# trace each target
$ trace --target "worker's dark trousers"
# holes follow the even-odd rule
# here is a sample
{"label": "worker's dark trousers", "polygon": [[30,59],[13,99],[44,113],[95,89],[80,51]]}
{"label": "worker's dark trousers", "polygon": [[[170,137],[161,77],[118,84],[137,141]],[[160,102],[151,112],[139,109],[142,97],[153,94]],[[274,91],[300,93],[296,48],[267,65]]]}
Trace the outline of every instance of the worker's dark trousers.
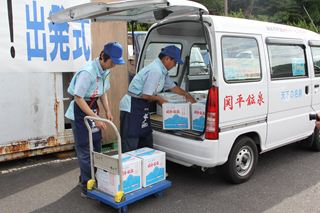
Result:
{"label": "worker's dark trousers", "polygon": [[149,103],[145,100],[131,97],[131,112],[120,111],[120,130],[121,138],[122,152],[132,151],[133,150],[144,147],[148,147],[153,148],[153,143],[152,130],[150,121],[149,108]]}
{"label": "worker's dark trousers", "polygon": [[[72,123],[72,127],[74,138],[75,143],[75,147],[79,164],[80,168],[81,181],[84,185],[91,177],[90,157],[89,144],[88,131],[86,126],[85,125],[84,121],[85,113],[80,109],[76,103],[74,103],[74,111],[75,119]],[[102,138],[101,131],[100,131],[93,133],[93,146],[95,151],[97,152],[101,152],[101,140]],[[96,102],[93,107],[95,109],[97,106]],[[89,122],[91,126],[92,126],[92,122]]]}

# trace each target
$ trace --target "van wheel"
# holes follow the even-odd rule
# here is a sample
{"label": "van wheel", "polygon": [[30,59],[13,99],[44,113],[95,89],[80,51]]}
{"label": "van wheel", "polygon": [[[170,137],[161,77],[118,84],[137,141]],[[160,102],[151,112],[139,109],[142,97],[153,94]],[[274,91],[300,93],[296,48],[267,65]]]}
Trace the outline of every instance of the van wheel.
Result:
{"label": "van wheel", "polygon": [[312,150],[319,152],[320,150],[320,132],[318,128],[315,128],[313,135],[313,141],[311,147]]}
{"label": "van wheel", "polygon": [[232,183],[238,184],[246,181],[250,179],[254,172],[258,161],[258,151],[254,140],[249,137],[245,136],[238,139],[232,149],[229,155],[228,160],[223,166],[224,171],[226,179]]}

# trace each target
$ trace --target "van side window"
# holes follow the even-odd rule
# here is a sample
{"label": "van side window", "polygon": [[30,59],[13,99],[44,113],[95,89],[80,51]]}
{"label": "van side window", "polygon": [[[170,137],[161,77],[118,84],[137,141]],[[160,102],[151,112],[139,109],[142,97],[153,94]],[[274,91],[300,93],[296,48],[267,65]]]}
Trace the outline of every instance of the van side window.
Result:
{"label": "van side window", "polygon": [[[150,43],[147,48],[145,52],[145,54],[142,59],[143,63],[141,67],[140,65],[140,69],[141,69],[149,64],[155,60],[158,56],[161,51],[161,49],[168,45],[174,45],[181,49],[182,49],[182,45],[177,43]],[[172,76],[177,76],[178,68],[179,65],[178,64],[170,70],[168,71],[169,76],[174,77]]]}
{"label": "van side window", "polygon": [[296,78],[306,77],[308,76],[305,57],[305,52],[303,47],[299,45],[292,45],[272,44],[268,44],[269,57],[271,68],[271,79]]}
{"label": "van side window", "polygon": [[259,81],[261,78],[261,70],[259,50],[257,41],[253,38],[241,37],[232,37],[226,36],[222,38],[222,45],[223,65],[223,69],[225,81],[230,83],[234,82],[255,81]]}
{"label": "van side window", "polygon": [[320,47],[311,47],[312,54],[313,58],[313,62],[315,75],[316,77],[320,77]]}

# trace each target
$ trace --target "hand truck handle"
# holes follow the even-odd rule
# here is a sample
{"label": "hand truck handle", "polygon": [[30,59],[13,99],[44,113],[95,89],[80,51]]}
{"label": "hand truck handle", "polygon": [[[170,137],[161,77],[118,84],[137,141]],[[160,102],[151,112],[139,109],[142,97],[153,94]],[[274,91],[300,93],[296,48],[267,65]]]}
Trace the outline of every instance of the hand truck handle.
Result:
{"label": "hand truck handle", "polygon": [[120,188],[121,192],[123,189],[123,185],[122,168],[122,153],[121,138],[118,130],[114,123],[111,121],[103,118],[90,116],[85,116],[84,119],[85,124],[88,130],[89,136],[89,141],[90,155],[91,173],[91,177],[94,181],[94,170],[93,157],[92,150],[93,152],[93,147],[92,130],[90,125],[89,124],[88,120],[99,121],[107,123],[113,128],[115,132],[117,137],[118,147],[118,164],[120,180]]}

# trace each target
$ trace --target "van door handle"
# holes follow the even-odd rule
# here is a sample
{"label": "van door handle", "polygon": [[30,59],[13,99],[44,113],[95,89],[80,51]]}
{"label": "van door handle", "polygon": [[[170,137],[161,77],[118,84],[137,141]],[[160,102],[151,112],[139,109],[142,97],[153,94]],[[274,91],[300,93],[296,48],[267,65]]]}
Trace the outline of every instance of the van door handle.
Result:
{"label": "van door handle", "polygon": [[305,86],[305,94],[308,94],[309,92],[309,86]]}
{"label": "van door handle", "polygon": [[314,85],[314,88],[319,88],[319,84],[315,84],[317,85]]}

